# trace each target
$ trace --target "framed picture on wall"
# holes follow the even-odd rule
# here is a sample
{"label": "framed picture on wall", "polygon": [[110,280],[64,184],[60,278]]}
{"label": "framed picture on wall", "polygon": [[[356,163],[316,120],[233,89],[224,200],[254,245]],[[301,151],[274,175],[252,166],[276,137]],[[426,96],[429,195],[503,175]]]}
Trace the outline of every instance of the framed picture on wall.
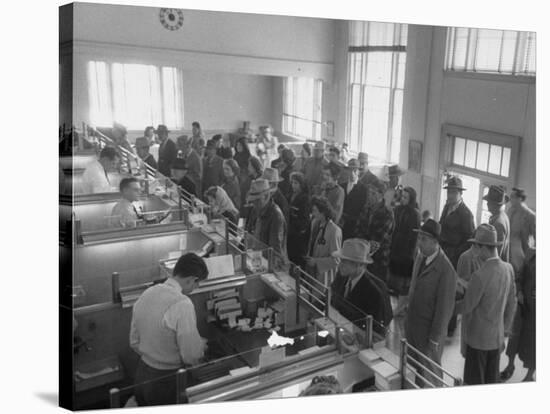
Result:
{"label": "framed picture on wall", "polygon": [[415,172],[420,174],[421,172],[422,165],[423,147],[423,143],[419,141],[414,140],[410,140],[409,145],[408,170]]}

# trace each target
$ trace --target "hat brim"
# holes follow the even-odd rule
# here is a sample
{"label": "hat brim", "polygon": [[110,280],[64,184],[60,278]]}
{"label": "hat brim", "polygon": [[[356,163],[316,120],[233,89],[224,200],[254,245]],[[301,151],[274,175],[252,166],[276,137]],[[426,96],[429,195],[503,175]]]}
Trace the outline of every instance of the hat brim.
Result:
{"label": "hat brim", "polygon": [[474,243],[476,244],[488,246],[495,247],[501,246],[503,244],[502,240],[501,242],[498,241],[494,243],[478,241],[477,239],[473,238],[467,240],[468,243]]}
{"label": "hat brim", "polygon": [[355,262],[355,263],[366,264],[371,264],[373,263],[373,259],[369,256],[365,261],[343,255],[341,251],[337,251],[332,253],[332,256],[336,258],[342,259]]}
{"label": "hat brim", "polygon": [[463,191],[466,191],[467,189],[462,187],[456,186],[444,186],[443,189],[455,189]]}
{"label": "hat brim", "polygon": [[504,199],[505,200],[500,200],[498,201],[490,199],[487,195],[486,195],[482,197],[482,199],[489,202],[493,202],[498,205],[502,205],[506,204],[509,200],[509,197],[506,195]]}
{"label": "hat brim", "polygon": [[414,232],[428,236],[434,239],[435,240],[439,240],[439,237],[431,233],[424,231],[420,229],[413,229],[413,233]]}
{"label": "hat brim", "polygon": [[246,199],[247,201],[248,202],[253,201],[259,199],[264,195],[271,192],[271,189],[267,190],[257,193],[248,194]]}

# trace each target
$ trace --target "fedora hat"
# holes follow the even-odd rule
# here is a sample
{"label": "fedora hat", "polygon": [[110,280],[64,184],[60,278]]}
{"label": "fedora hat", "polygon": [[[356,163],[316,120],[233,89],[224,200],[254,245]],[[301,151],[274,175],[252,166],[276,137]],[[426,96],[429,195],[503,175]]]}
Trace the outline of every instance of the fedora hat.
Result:
{"label": "fedora hat", "polygon": [[405,172],[400,168],[398,164],[388,165],[388,175],[389,177],[396,176],[401,176],[405,174]]}
{"label": "fedora hat", "polygon": [[341,249],[336,251],[332,253],[332,256],[336,258],[352,261],[357,263],[368,264],[374,263],[371,254],[371,245],[367,241],[360,239],[356,238],[352,238],[344,241]]}
{"label": "fedora hat", "polygon": [[368,154],[364,152],[359,152],[358,155],[358,161],[361,162],[367,162],[368,164]]}
{"label": "fedora hat", "polygon": [[357,159],[353,158],[348,161],[347,169],[357,169],[359,168],[359,164]]}
{"label": "fedora hat", "polygon": [[156,130],[155,131],[157,134],[161,132],[169,133],[170,132],[166,126],[167,125],[159,124]]}
{"label": "fedora hat", "polygon": [[263,173],[261,177],[262,178],[266,180],[270,183],[277,183],[282,181],[284,180],[279,177],[279,172],[277,169],[268,167],[269,168],[265,168]]}
{"label": "fedora hat", "polygon": [[439,223],[432,219],[428,219],[421,227],[420,229],[415,229],[412,231],[422,234],[426,235],[435,239],[435,240],[439,240],[440,235],[441,231],[441,226]]}
{"label": "fedora hat", "polygon": [[135,142],[135,147],[137,148],[141,148],[150,147],[151,145],[149,141],[146,137],[138,137]]}
{"label": "fedora hat", "polygon": [[476,244],[484,245],[489,246],[494,246],[494,247],[502,245],[502,242],[499,242],[498,239],[497,232],[495,227],[489,224],[484,223],[484,224],[479,225],[475,232],[474,238],[469,239],[468,242]]}
{"label": "fedora hat", "polygon": [[443,189],[457,189],[461,191],[467,190],[463,187],[463,185],[462,181],[459,177],[455,176],[450,176],[452,177],[449,177],[444,186]]}
{"label": "fedora hat", "polygon": [[493,202],[497,204],[502,205],[509,201],[509,198],[505,191],[504,187],[496,185],[491,185],[487,194],[483,196],[483,200],[485,200],[489,202]]}
{"label": "fedora hat", "polygon": [[314,145],[314,150],[320,150],[324,151],[325,149],[325,142],[323,141],[316,141]]}
{"label": "fedora hat", "polygon": [[260,178],[252,181],[249,192],[247,196],[247,201],[249,202],[261,198],[265,193],[269,193],[271,190],[269,183],[269,181],[263,178]]}
{"label": "fedora hat", "polygon": [[188,166],[186,160],[182,158],[176,158],[170,167],[171,169],[178,170],[188,170]]}

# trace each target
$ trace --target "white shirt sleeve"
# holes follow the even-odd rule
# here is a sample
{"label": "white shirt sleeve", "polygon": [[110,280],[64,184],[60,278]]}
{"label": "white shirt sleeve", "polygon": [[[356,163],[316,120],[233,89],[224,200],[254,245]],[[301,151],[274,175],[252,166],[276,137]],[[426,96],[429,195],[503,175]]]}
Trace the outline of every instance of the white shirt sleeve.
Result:
{"label": "white shirt sleeve", "polygon": [[139,335],[136,328],[135,323],[134,317],[132,316],[130,331],[130,336],[129,341],[131,348],[139,354]]}
{"label": "white shirt sleeve", "polygon": [[184,363],[190,365],[195,365],[204,354],[205,342],[198,332],[196,324],[196,315],[194,306],[191,301],[189,299],[179,302],[171,306],[164,315],[163,322],[167,328],[176,331],[176,338],[181,357]]}

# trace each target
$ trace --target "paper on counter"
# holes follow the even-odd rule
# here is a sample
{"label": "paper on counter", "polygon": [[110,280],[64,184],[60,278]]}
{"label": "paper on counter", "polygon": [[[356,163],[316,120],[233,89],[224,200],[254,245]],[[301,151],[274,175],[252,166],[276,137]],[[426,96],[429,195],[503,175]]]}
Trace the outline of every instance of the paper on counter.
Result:
{"label": "paper on counter", "polygon": [[204,259],[209,272],[207,279],[213,279],[221,277],[230,276],[235,274],[234,268],[233,257],[232,255],[224,255],[220,256],[217,256]]}

